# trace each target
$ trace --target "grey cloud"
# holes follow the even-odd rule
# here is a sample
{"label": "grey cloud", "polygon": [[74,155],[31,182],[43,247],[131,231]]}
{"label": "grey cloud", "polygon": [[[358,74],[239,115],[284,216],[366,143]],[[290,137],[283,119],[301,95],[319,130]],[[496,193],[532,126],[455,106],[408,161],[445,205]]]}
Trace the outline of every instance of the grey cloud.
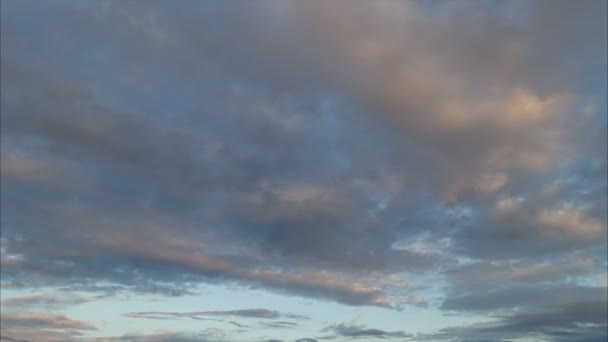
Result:
{"label": "grey cloud", "polygon": [[[522,257],[541,258],[547,256],[563,254],[595,246],[602,246],[608,232],[605,218],[589,210],[585,202],[556,203],[531,195],[531,198],[523,198],[507,197],[499,198],[491,205],[486,204],[477,209],[462,226],[461,230],[455,234],[453,249],[457,253],[468,254],[477,258],[514,259]],[[540,240],[543,244],[543,248],[535,248]]]}
{"label": "grey cloud", "polygon": [[36,310],[38,311],[43,309],[50,310],[56,310],[75,305],[88,302],[94,299],[71,294],[63,294],[60,293],[56,294],[38,294],[14,297],[10,297],[2,300],[0,304],[3,307],[13,310],[17,309],[22,310]]}
{"label": "grey cloud", "polygon": [[[77,283],[66,284],[61,282],[58,283],[64,286],[58,289],[66,292],[78,291],[94,293],[96,298],[100,299],[102,298],[122,295],[131,293],[132,294],[154,293],[163,295],[169,297],[173,297],[198,294],[193,289],[194,285],[190,283],[188,279],[184,279],[178,284],[164,284],[147,279],[132,278],[131,281],[125,279],[121,285],[97,285],[96,280],[94,278],[83,279]],[[41,285],[35,277],[29,279],[28,286],[36,287]],[[43,274],[42,279],[46,278]],[[117,278],[121,278],[119,275]]]}
{"label": "grey cloud", "polygon": [[571,336],[584,336],[586,330],[578,331],[578,328],[582,325],[587,325],[591,327],[590,331],[596,331],[602,328],[607,328],[607,314],[605,309],[606,305],[605,301],[599,301],[595,302],[578,302],[545,311],[525,313],[504,319],[502,326],[490,328],[485,328],[489,331],[494,329],[499,330],[539,331],[548,335],[552,335],[558,338],[561,336],[567,337],[569,332]]}
{"label": "grey cloud", "polygon": [[9,329],[17,327],[18,328],[53,329],[64,329],[87,330],[97,330],[97,328],[88,323],[71,319],[62,315],[42,314],[18,314],[6,312],[3,312],[2,317],[3,328]]}
{"label": "grey cloud", "polygon": [[515,261],[510,260],[504,261],[480,262],[475,262],[450,269],[446,273],[447,279],[451,282],[453,286],[461,288],[482,288],[488,286],[494,287],[497,284],[527,284],[546,283],[558,281],[571,277],[579,277],[599,272],[604,268],[600,261],[578,255],[574,255],[561,259],[551,258],[544,261],[541,260],[537,261],[521,260]]}
{"label": "grey cloud", "polygon": [[[57,160],[66,164],[72,159],[91,159],[81,154],[86,152],[101,153],[115,162],[104,173],[104,166],[93,172],[101,174],[100,183],[110,189],[116,188],[115,182],[129,182],[128,186],[117,193],[91,194],[105,201],[121,200],[115,197],[134,196],[126,193],[128,189],[138,194],[149,181],[176,200],[181,201],[184,189],[215,190],[226,191],[231,187],[246,191],[242,196],[229,195],[209,198],[210,202],[222,205],[229,225],[236,234],[229,237],[235,240],[254,237],[260,242],[260,249],[284,258],[289,262],[322,262],[329,267],[340,266],[375,268],[408,264],[419,270],[432,263],[432,260],[405,252],[386,251],[395,232],[386,230],[372,241],[360,233],[352,235],[355,228],[346,229],[350,225],[359,225],[370,220],[361,209],[372,205],[361,190],[345,188],[336,193],[332,206],[334,210],[311,207],[306,203],[298,203],[279,199],[273,203],[244,203],[238,198],[250,195],[248,189],[242,189],[241,185],[263,183],[264,179],[251,179],[259,161],[228,142],[216,141],[187,129],[171,129],[142,121],[126,113],[118,113],[95,104],[91,114],[85,114],[91,100],[77,90],[61,91],[67,87],[51,82],[46,85],[44,79],[33,82],[30,92],[39,93],[39,97],[48,99],[50,107],[69,107],[58,114],[49,116],[24,100],[4,100],[4,129],[10,137],[28,128],[30,133],[49,138],[61,147],[67,161]],[[269,162],[260,173],[281,179],[282,175],[276,173],[286,167],[289,173],[306,171],[310,165],[328,163],[332,156],[320,154],[322,146],[311,146],[315,150],[294,154],[276,145],[276,141],[284,142],[294,139],[280,132],[281,126],[273,127],[276,123],[264,119],[251,122],[253,126],[261,124],[261,129],[251,130],[247,124],[236,126],[236,134],[253,139],[246,144],[259,147],[259,159],[263,161],[269,153]],[[200,144],[207,147],[215,157],[207,157],[203,147],[202,155],[193,154],[192,146]],[[252,191],[252,195],[281,191],[280,187],[262,188],[258,191]],[[130,177],[140,169],[147,169],[146,176],[134,182]],[[259,226],[255,236],[242,236],[251,230],[242,228],[251,225]],[[282,209],[283,215],[274,215],[265,208],[272,205]],[[360,244],[367,248],[336,248],[335,244],[353,245]],[[91,171],[92,164],[83,162],[82,175]],[[213,173],[218,169],[232,170],[241,174]],[[31,164],[40,162],[31,155],[27,161]],[[216,118],[210,123],[224,125],[222,119]],[[318,155],[325,159],[318,162],[309,159]],[[311,186],[322,187],[324,182],[314,181]],[[269,129],[278,135],[269,141]],[[304,139],[303,132],[296,132],[297,140]],[[304,141],[293,141],[297,145],[310,146]],[[300,221],[302,215],[310,216],[310,221]],[[331,163],[327,170],[308,171],[325,173],[331,169]],[[302,158],[302,168],[294,158]],[[286,229],[297,224],[302,229]],[[107,178],[106,172],[119,179]],[[10,73],[6,78],[9,84],[12,79]],[[149,190],[142,194],[149,197]],[[116,155],[119,151],[128,155]],[[16,163],[11,160],[7,167]],[[241,120],[252,120],[242,116]],[[26,83],[21,77],[13,76]],[[44,124],[50,120],[54,124]]]}
{"label": "grey cloud", "polygon": [[[516,25],[509,23],[513,19],[490,14],[492,20],[483,18],[465,22],[459,14],[449,12],[437,23],[415,4],[400,4],[386,5],[359,3],[348,7],[321,2],[295,3],[267,10],[255,8],[244,16],[244,8],[218,5],[213,13],[219,17],[211,19],[217,29],[213,35],[197,31],[198,20],[184,20],[180,26],[168,20],[166,27],[211,49],[201,48],[201,56],[219,60],[225,68],[261,84],[269,81],[273,89],[312,84],[338,89],[345,92],[373,113],[401,125],[407,134],[431,150],[437,150],[444,161],[441,165],[453,175],[443,174],[446,196],[451,196],[474,189],[476,180],[466,176],[472,172],[475,177],[483,176],[484,169],[525,167],[535,159],[542,164],[563,147],[556,143],[547,143],[555,130],[564,129],[553,125],[559,115],[552,115],[544,125],[533,124],[522,128],[505,108],[488,105],[470,94],[463,82],[483,95],[485,89],[498,88],[497,103],[537,101],[541,108],[546,101],[524,94],[520,98],[508,99],[515,87],[531,88],[531,94],[542,93],[542,86],[533,83],[520,85],[518,79],[527,79],[529,60],[546,62],[546,50],[540,48],[547,39],[553,49],[568,45],[563,40],[557,45],[554,36],[571,43],[591,37],[600,41],[602,37],[595,34],[605,19],[590,4],[582,11],[568,11],[563,3],[555,11],[549,3],[540,3],[529,11],[527,20]],[[471,125],[450,132],[452,123],[443,124],[443,119],[465,115],[467,111],[480,112]],[[566,21],[564,35],[553,32],[552,40],[535,22]],[[302,51],[287,51],[291,41],[304,42]],[[459,32],[457,41],[448,45],[443,37],[451,32]],[[466,108],[463,113],[443,112],[443,107]],[[242,49],[241,40],[256,42],[250,49]],[[424,69],[430,76],[421,81],[418,69]],[[268,25],[278,27],[271,36],[266,34]],[[310,72],[304,66],[313,65],[318,72]],[[546,70],[539,78],[550,78],[551,73]],[[218,20],[223,17],[229,25],[225,27]],[[290,56],[277,61],[275,56]],[[484,111],[501,113],[493,116]],[[495,161],[502,155],[512,156]],[[595,66],[602,64],[595,58]]]}
{"label": "grey cloud", "polygon": [[333,325],[323,328],[322,332],[331,332],[335,334],[334,336],[325,337],[331,339],[343,337],[355,339],[364,338],[382,338],[380,339],[389,338],[389,339],[396,338],[404,338],[411,337],[411,334],[401,331],[394,331],[390,332],[379,329],[367,328],[365,326],[352,323],[340,323],[342,324]]}
{"label": "grey cloud", "polygon": [[[601,289],[561,285],[571,277],[587,277],[602,266],[601,262],[567,261],[579,252],[581,260],[603,260],[606,250],[605,110],[606,2],[554,1],[488,3],[366,2],[251,2],[227,3],[187,1],[169,5],[163,1],[69,3],[58,1],[41,6],[27,1],[2,1],[1,113],[2,117],[2,278],[22,288],[51,284],[105,294],[125,291],[185,295],[201,282],[227,283],[355,305],[395,306],[411,290],[385,289],[374,281],[397,272],[418,273],[447,269],[448,293],[442,309],[470,312],[507,311],[520,304],[532,311],[548,304],[550,292],[578,300],[594,298]],[[458,257],[474,258],[473,264],[458,267]],[[384,331],[349,327],[373,335]],[[493,339],[494,330],[479,339]],[[158,338],[189,338],[177,334]]]}
{"label": "grey cloud", "polygon": [[496,321],[492,322],[467,326],[442,329],[439,333],[428,336],[416,336],[421,340],[451,340],[455,337],[465,340],[504,339],[533,338],[552,341],[600,341],[606,339],[608,325],[605,299],[598,301],[576,301],[565,304],[558,304],[540,308],[528,309],[506,315],[496,317]]}
{"label": "grey cloud", "polygon": [[157,333],[147,334],[142,334],[132,333],[114,337],[105,337],[92,339],[96,342],[222,342],[227,341],[225,334],[221,331],[216,329],[207,329],[199,332],[187,333],[183,333],[164,330]]}
{"label": "grey cloud", "polygon": [[1,336],[0,334],[0,341],[18,342],[32,342],[28,340],[16,339],[11,337],[5,336]]}
{"label": "grey cloud", "polygon": [[141,318],[157,318],[176,317],[195,318],[201,316],[231,316],[247,318],[278,319],[288,319],[303,320],[308,319],[308,317],[290,313],[282,313],[277,311],[266,309],[255,308],[251,309],[232,310],[222,311],[208,311],[186,312],[133,312],[125,314],[126,317]]}
{"label": "grey cloud", "polygon": [[[286,271],[273,271],[261,269],[246,269],[222,257],[198,253],[189,253],[178,250],[167,250],[161,253],[154,252],[157,248],[153,245],[145,246],[141,245],[134,249],[115,240],[105,240],[102,245],[96,243],[90,246],[84,255],[54,255],[53,261],[40,264],[34,257],[16,262],[3,268],[17,275],[23,272],[31,276],[44,278],[69,273],[84,278],[107,279],[134,286],[133,290],[144,290],[169,294],[166,287],[159,288],[152,280],[169,280],[174,282],[176,273],[185,281],[193,282],[200,279],[237,281],[244,286],[258,286],[284,293],[337,301],[349,305],[375,305],[389,308],[391,304],[384,299],[386,295],[381,289],[356,283],[349,282],[348,278],[325,272],[310,272],[299,274]],[[145,278],[134,277],[138,269],[145,269],[149,272]],[[96,268],[83,266],[82,261],[86,261],[96,264]],[[129,261],[116,263],[117,256]],[[171,266],[168,271],[161,271],[162,267]],[[112,257],[106,256],[103,251],[111,252]]]}
{"label": "grey cloud", "polygon": [[2,334],[0,338],[3,341],[36,342],[44,342],[67,341],[77,340],[82,334],[81,331],[65,329],[46,329],[21,327],[2,329]]}
{"label": "grey cloud", "polygon": [[273,322],[263,322],[260,324],[262,328],[267,329],[293,329],[297,328],[299,324],[294,322],[280,321],[277,321]]}
{"label": "grey cloud", "polygon": [[441,306],[442,309],[475,312],[492,312],[506,310],[543,307],[551,304],[586,301],[593,301],[606,302],[606,287],[592,287],[570,284],[557,284],[531,285],[508,285],[502,286],[498,285],[477,289],[475,287],[455,288],[453,292],[448,292]]}
{"label": "grey cloud", "polygon": [[248,326],[234,321],[228,321],[228,323],[240,328],[248,328]]}
{"label": "grey cloud", "polygon": [[[441,19],[448,23],[436,22],[416,4],[387,6],[359,3],[345,9],[338,5],[315,2],[308,4],[292,4],[274,7],[267,3],[257,6],[209,5],[176,7],[166,11],[159,3],[146,6],[137,3],[123,9],[110,3],[104,11],[96,12],[86,6],[78,8],[90,17],[95,12],[129,18],[113,29],[120,30],[135,27],[149,49],[156,52],[158,40],[169,40],[177,50],[198,47],[193,53],[180,55],[196,56],[199,61],[210,59],[241,76],[262,83],[270,79],[279,89],[291,84],[327,84],[331,87],[342,89],[374,108],[379,107],[375,112],[398,111],[390,115],[424,130],[425,123],[420,124],[415,112],[436,109],[420,102],[416,96],[405,95],[405,102],[395,96],[393,86],[400,84],[399,73],[389,72],[384,69],[415,69],[417,61],[430,60],[429,72],[446,71],[445,65],[459,65],[443,75],[443,82],[472,78],[476,89],[487,84],[505,83],[512,89],[517,83],[506,75],[514,73],[525,80],[530,73],[526,61],[543,61],[539,65],[546,66],[546,50],[538,48],[547,44],[560,52],[566,42],[588,42],[579,35],[601,39],[596,33],[604,20],[590,3],[581,10],[569,11],[567,5],[553,6],[541,1],[529,10],[526,19],[517,26],[508,21],[513,19],[488,12],[494,20],[476,18],[472,24],[461,20],[460,13],[447,11]],[[484,134],[482,129],[430,142],[450,151],[482,158],[487,152],[470,149],[503,148],[494,144],[484,144],[492,135],[471,137],[469,133]],[[565,32],[550,34],[538,24],[552,21],[569,23],[558,27]],[[445,45],[440,32],[462,32],[455,43]],[[425,87],[416,81],[416,75],[409,75],[405,81],[407,88]],[[436,97],[443,94],[443,86],[431,84],[427,92]],[[418,46],[400,35],[422,34],[415,41],[427,42]],[[306,43],[289,54],[287,48],[295,39]],[[166,56],[166,52],[161,56],[178,65],[184,61],[175,55]],[[515,144],[519,141],[533,139],[534,133],[508,143],[501,139],[498,144]],[[468,180],[461,185],[454,185],[456,193],[474,185]],[[201,17],[208,18],[208,30],[200,30]],[[427,58],[418,58],[417,51],[429,51]],[[543,80],[552,74],[546,71],[535,77]],[[247,50],[239,42],[244,40],[260,44],[247,44]],[[277,26],[269,36],[266,25]],[[313,66],[321,72],[311,72],[304,66]],[[156,17],[160,18],[160,24],[147,21]],[[130,45],[114,37],[122,47]],[[409,131],[419,139],[427,139],[414,132]],[[516,145],[512,154],[521,154]],[[103,21],[98,18],[92,21],[98,25]],[[411,12],[426,18],[426,23]],[[595,46],[585,44],[585,51]],[[477,51],[473,55],[460,51]],[[123,39],[134,39],[130,33]],[[337,59],[342,67],[334,67]],[[462,70],[464,77],[453,70]],[[486,56],[482,60],[471,56]],[[532,141],[530,145],[538,145],[539,141]],[[590,15],[592,20],[581,20]],[[506,146],[507,153],[511,151],[511,146]],[[558,43],[555,37],[565,40]],[[286,55],[290,58],[276,59]],[[126,53],[135,53],[127,48]]]}

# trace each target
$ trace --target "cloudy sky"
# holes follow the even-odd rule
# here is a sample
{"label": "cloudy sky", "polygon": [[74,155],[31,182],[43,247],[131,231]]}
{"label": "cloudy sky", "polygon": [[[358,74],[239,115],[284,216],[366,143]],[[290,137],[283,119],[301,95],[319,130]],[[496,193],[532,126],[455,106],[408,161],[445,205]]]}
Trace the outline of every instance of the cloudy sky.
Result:
{"label": "cloudy sky", "polygon": [[418,1],[312,0],[205,1],[201,0],[69,1],[1,0],[1,341],[243,342],[282,341],[605,341],[607,336],[607,2],[603,0]]}

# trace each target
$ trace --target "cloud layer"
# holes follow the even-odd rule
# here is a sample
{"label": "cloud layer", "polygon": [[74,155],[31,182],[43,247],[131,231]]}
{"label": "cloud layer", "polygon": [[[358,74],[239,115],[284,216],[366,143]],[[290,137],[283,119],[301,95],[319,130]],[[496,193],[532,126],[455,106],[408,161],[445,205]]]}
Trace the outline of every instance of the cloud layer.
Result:
{"label": "cloud layer", "polygon": [[[207,1],[55,2],[42,5],[34,1],[2,1],[1,22],[1,259],[3,288],[40,290],[48,286],[108,297],[122,292],[171,296],[193,295],[200,284],[236,286],[349,306],[402,310],[429,308],[451,313],[481,314],[495,321],[447,329],[419,338],[510,339],[534,335],[554,341],[604,338],[607,322],[598,305],[605,305],[607,236],[606,1],[415,2],[373,1],[241,1],[225,3]],[[94,330],[93,325],[54,314],[91,298],[35,294],[28,297],[3,298],[3,339],[37,339],[23,329],[64,329],[72,336]],[[222,311],[212,309],[194,312],[131,312],[128,317],[249,317],[298,320],[303,316],[270,309]],[[408,337],[410,333],[345,324],[343,318],[324,327],[337,338]],[[189,334],[165,332],[112,338],[118,340],[192,340]],[[424,288],[409,284],[430,276],[442,281]]]}

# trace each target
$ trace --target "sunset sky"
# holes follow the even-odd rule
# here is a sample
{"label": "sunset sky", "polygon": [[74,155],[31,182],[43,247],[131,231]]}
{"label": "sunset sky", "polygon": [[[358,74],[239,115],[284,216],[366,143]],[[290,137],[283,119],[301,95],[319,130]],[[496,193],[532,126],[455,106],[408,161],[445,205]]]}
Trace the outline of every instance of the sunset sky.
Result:
{"label": "sunset sky", "polygon": [[470,1],[326,0],[132,0],[1,0],[1,165],[1,297],[0,342],[155,342],[510,341],[603,342],[608,338],[607,299],[608,208],[607,179],[607,0],[474,0]]}

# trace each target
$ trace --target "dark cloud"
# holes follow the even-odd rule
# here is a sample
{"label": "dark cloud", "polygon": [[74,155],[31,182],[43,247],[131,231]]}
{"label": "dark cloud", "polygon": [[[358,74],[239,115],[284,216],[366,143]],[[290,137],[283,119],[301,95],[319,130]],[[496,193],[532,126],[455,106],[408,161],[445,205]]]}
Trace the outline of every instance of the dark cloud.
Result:
{"label": "dark cloud", "polygon": [[513,309],[530,308],[536,308],[545,306],[554,303],[562,303],[572,301],[593,301],[606,302],[606,287],[591,287],[576,285],[547,284],[545,285],[520,285],[502,286],[498,285],[492,288],[485,288],[477,289],[471,292],[448,293],[441,307],[446,310],[474,311],[488,312]]}
{"label": "dark cloud", "polygon": [[[606,238],[606,224],[603,218],[585,208],[585,204],[574,205],[570,204],[553,204],[543,203],[542,199],[526,199],[510,197],[497,199],[493,207],[487,208],[472,215],[462,231],[456,235],[457,242],[454,246],[456,251],[470,254],[475,257],[481,258],[514,259],[521,257],[542,257],[548,255],[562,254],[596,246],[602,246]],[[531,248],[540,241],[543,241],[543,249]]]}
{"label": "dark cloud", "polygon": [[575,277],[583,276],[596,272],[600,273],[603,268],[601,261],[593,258],[577,255],[573,255],[561,259],[551,258],[547,260],[532,261],[528,260],[516,260],[481,262],[475,262],[450,269],[446,272],[447,278],[455,287],[464,288],[475,288],[494,287],[498,284],[506,285],[509,284],[530,284],[549,283],[561,280],[566,276]]}
{"label": "dark cloud", "polygon": [[246,318],[278,319],[284,319],[305,320],[309,317],[290,313],[282,313],[277,311],[257,308],[251,309],[232,310],[222,311],[208,311],[186,312],[133,312],[125,314],[126,317],[141,318],[168,318],[172,317],[179,318],[197,318],[203,316],[230,316]]}
{"label": "dark cloud", "polygon": [[380,329],[368,328],[362,325],[351,322],[347,323],[343,323],[326,327],[321,331],[326,332],[334,333],[334,335],[323,337],[329,339],[334,339],[342,337],[356,339],[363,338],[367,339],[374,338],[386,339],[411,337],[413,335],[402,331],[385,331]]}
{"label": "dark cloud", "polygon": [[299,324],[294,322],[282,321],[276,321],[272,322],[263,322],[261,323],[261,327],[267,329],[292,329],[297,328]]}
{"label": "dark cloud", "polygon": [[248,328],[248,326],[234,321],[228,321],[228,323],[233,325],[239,328]]}
{"label": "dark cloud", "polygon": [[[498,316],[496,321],[468,326],[443,329],[440,333],[428,336],[429,340],[451,340],[455,337],[468,340],[531,338],[554,341],[598,341],[605,340],[608,335],[608,326],[606,306],[607,304],[605,299],[594,301],[577,301],[564,304],[559,304],[522,310],[518,312],[503,316]],[[420,340],[424,340],[428,337],[420,337]]]}
{"label": "dark cloud", "polygon": [[159,332],[150,334],[127,334],[115,337],[105,337],[93,339],[96,342],[220,342],[227,341],[225,334],[223,332],[216,329],[207,329],[199,332],[187,333],[181,333],[165,330],[160,330]]}

